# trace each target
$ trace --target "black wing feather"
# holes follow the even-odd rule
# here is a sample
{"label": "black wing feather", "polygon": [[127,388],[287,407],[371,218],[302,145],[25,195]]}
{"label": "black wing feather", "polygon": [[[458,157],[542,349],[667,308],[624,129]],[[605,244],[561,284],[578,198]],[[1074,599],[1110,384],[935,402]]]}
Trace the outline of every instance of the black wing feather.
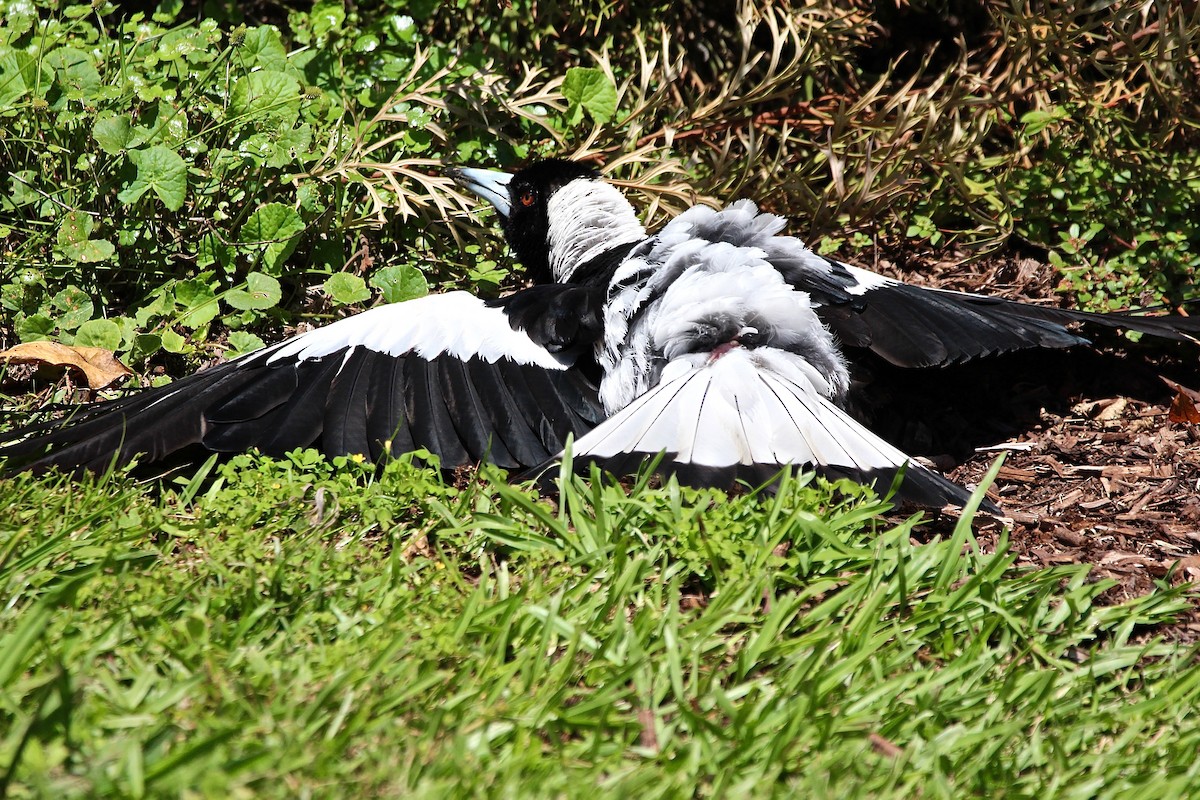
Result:
{"label": "black wing feather", "polygon": [[534,466],[560,450],[569,435],[581,436],[603,417],[594,386],[576,370],[547,369],[501,359],[493,363],[474,356],[464,362],[446,354],[429,361],[415,354],[396,356],[359,347],[342,349],[314,359],[268,362],[266,356],[227,363],[159,388],[84,408],[68,417],[31,425],[5,434],[0,450],[8,469],[99,469],[140,456],[143,463],[158,461],[196,444],[220,453],[257,448],[276,455],[298,447],[316,446],[329,455],[360,453],[376,460],[389,444],[393,455],[424,447],[437,455],[446,469],[492,459],[509,468]]}
{"label": "black wing feather", "polygon": [[372,448],[370,454],[373,461],[379,459],[383,454],[398,455],[417,449],[410,427],[410,419],[404,399],[410,395],[402,358],[383,358],[376,359],[371,374],[370,391],[367,408],[367,435]]}
{"label": "black wing feather", "polygon": [[487,404],[479,397],[471,383],[467,365],[459,359],[442,357],[435,360],[439,378],[451,411],[451,418],[459,438],[467,452],[475,454],[486,454],[488,461],[509,469],[519,465],[505,445],[503,439],[493,434],[490,415],[486,409]]}
{"label": "black wing feather", "polygon": [[1130,313],[1101,314],[1048,307],[895,283],[889,283],[866,290],[863,295],[830,302],[833,296],[827,293],[816,299],[827,301],[815,311],[845,346],[868,348],[894,365],[904,367],[937,367],[1032,348],[1058,349],[1088,344],[1089,340],[1072,329],[1077,326],[1095,326],[1115,330],[1137,331],[1169,340],[1195,342],[1200,335],[1200,318],[1177,316],[1142,316]]}
{"label": "black wing feather", "polygon": [[[516,463],[524,465],[537,464],[552,456],[557,450],[549,451],[533,426],[532,419],[542,416],[540,408],[531,414],[527,397],[525,403],[513,393],[521,390],[506,381],[501,370],[490,364],[474,359],[467,364],[471,380],[481,393],[491,399],[486,408],[493,429],[501,438]],[[592,406],[597,404],[593,393]]]}
{"label": "black wing feather", "polygon": [[346,360],[333,380],[325,408],[323,423],[323,449],[330,453],[360,454],[374,456],[378,451],[378,444],[373,447],[368,437],[368,409],[371,377],[376,361],[390,357],[365,348],[357,348]]}

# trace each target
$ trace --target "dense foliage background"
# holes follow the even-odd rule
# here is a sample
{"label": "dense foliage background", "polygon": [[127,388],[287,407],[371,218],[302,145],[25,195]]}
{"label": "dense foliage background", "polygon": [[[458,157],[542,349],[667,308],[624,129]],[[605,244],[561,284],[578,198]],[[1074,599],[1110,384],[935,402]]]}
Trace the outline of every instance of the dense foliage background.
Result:
{"label": "dense foliage background", "polygon": [[199,358],[248,350],[301,318],[315,322],[374,302],[402,300],[444,283],[492,291],[513,281],[511,260],[464,212],[475,207],[438,173],[445,162],[508,167],[535,156],[564,154],[598,159],[633,191],[654,219],[693,200],[726,201],[745,195],[794,218],[794,230],[845,258],[961,246],[969,256],[997,249],[1050,261],[1073,302],[1096,308],[1176,302],[1191,296],[1200,253],[1199,9],[1186,3],[1031,6],[1017,2],[686,3],[614,4],[386,2],[358,8],[327,0],[308,5],[162,2],[76,5],[4,0],[0,2],[0,156],[7,182],[0,200],[0,336],[6,344],[44,339],[112,348],[141,373],[170,354]]}

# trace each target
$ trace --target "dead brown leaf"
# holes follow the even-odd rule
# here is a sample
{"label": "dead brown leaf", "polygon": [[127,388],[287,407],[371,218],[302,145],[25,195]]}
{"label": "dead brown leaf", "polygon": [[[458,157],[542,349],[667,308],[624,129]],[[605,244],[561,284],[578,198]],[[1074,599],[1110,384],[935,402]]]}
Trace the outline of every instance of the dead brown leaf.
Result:
{"label": "dead brown leaf", "polygon": [[1200,393],[1166,378],[1161,378],[1165,384],[1175,392],[1168,413],[1169,420],[1173,423],[1185,423],[1200,424]]}
{"label": "dead brown leaf", "polygon": [[0,352],[0,360],[9,363],[44,365],[73,369],[81,373],[90,389],[102,389],[131,374],[130,370],[117,359],[112,351],[102,348],[71,346],[50,342],[28,342]]}

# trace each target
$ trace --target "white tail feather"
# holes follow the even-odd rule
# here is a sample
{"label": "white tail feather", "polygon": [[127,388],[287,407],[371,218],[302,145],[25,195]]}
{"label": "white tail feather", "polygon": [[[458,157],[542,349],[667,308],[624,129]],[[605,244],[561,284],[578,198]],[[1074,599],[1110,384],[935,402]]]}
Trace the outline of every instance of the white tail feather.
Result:
{"label": "white tail feather", "polygon": [[753,350],[736,348],[714,361],[698,365],[646,392],[575,443],[575,457],[609,458],[632,452],[651,454],[666,451],[675,462],[714,467],[741,465],[804,465],[840,467],[865,473],[896,468],[910,460],[904,453],[877,437],[810,386],[797,382],[796,370],[786,376],[771,368],[775,358],[759,358]]}

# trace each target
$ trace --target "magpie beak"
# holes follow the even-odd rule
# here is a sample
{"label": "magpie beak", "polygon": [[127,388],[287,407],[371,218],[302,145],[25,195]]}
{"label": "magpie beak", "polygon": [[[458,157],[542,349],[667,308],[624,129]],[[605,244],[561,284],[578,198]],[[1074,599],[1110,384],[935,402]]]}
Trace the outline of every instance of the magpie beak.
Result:
{"label": "magpie beak", "polygon": [[452,171],[456,180],[499,209],[504,235],[534,285],[492,303],[460,291],[380,306],[161,387],[83,409],[71,418],[37,424],[3,435],[0,452],[11,469],[100,469],[138,457],[145,463],[206,451],[231,452],[257,448],[274,455],[313,445],[330,455],[359,453],[374,459],[425,448],[447,469],[488,460],[513,470],[541,467],[555,459],[573,436],[575,464],[595,463],[621,473],[661,455],[660,469],[693,484],[727,485],[736,480],[764,482],[789,465],[888,488],[903,475],[899,496],[925,505],[965,504],[970,494],[872,433],[845,411],[852,361],[870,354],[903,369],[938,367],[1020,350],[1087,345],[1077,327],[1121,329],[1194,344],[1200,336],[1200,317],[1093,314],[913,286],[820,256],[782,231],[786,221],[741,200],[722,210],[694,206],[649,236],[621,194],[587,165],[549,159],[512,174],[471,168]]}
{"label": "magpie beak", "polygon": [[447,170],[447,174],[466,188],[491,204],[503,217],[509,217],[511,210],[511,204],[508,192],[508,187],[513,178],[512,174],[499,171],[470,168],[452,168]]}

